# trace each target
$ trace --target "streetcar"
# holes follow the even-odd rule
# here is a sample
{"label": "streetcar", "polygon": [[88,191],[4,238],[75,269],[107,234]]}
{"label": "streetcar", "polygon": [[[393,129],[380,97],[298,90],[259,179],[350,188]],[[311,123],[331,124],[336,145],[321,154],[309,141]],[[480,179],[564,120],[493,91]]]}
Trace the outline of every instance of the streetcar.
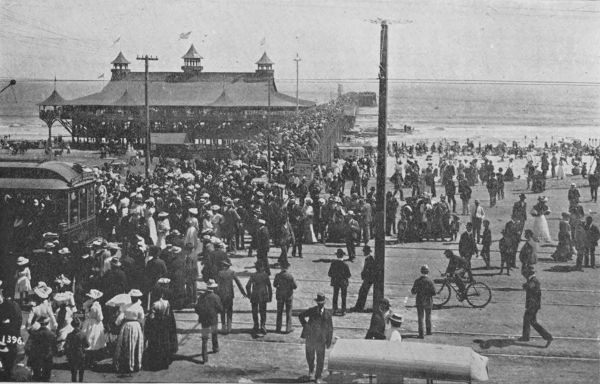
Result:
{"label": "streetcar", "polygon": [[43,227],[56,232],[62,244],[85,241],[94,236],[96,232],[95,178],[92,170],[75,163],[52,161],[35,162],[31,161],[7,161],[0,163],[0,193],[3,199],[2,204],[8,205],[8,209],[14,217],[13,227],[18,228],[20,224],[29,225],[37,225],[35,218],[28,217],[28,207],[32,204],[45,204],[44,215],[38,219],[43,222]]}

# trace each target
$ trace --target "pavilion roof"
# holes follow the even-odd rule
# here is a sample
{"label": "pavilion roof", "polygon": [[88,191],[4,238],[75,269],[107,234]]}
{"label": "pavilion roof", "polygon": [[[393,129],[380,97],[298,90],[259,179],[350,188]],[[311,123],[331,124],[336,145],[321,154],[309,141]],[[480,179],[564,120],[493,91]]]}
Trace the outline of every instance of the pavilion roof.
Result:
{"label": "pavilion roof", "polygon": [[[262,76],[252,72],[248,73],[220,73],[202,72],[186,77],[184,73],[161,72],[150,72],[148,85],[149,101],[150,106],[188,106],[211,107],[234,107],[259,108],[268,106],[268,86],[271,86],[270,97],[270,106],[278,108],[296,108],[296,98],[278,92],[272,77]],[[65,102],[66,105],[81,106],[89,105],[106,106],[122,105],[135,106],[144,106],[144,72],[130,72],[123,78],[119,80],[112,80],[99,92]],[[300,99],[299,103],[300,107],[315,106],[314,102]]]}
{"label": "pavilion roof", "polygon": [[198,53],[193,44],[192,44],[187,52],[184,56],[181,57],[184,59],[203,59],[203,57]]}
{"label": "pavilion roof", "polygon": [[262,65],[271,65],[275,63],[271,61],[267,55],[266,50],[261,57],[255,64]]}
{"label": "pavilion roof", "polygon": [[55,89],[49,97],[43,101],[37,104],[39,106],[55,106],[64,105],[66,101]]}
{"label": "pavilion roof", "polygon": [[122,52],[119,52],[118,56],[110,63],[113,64],[130,64],[130,60],[129,62],[124,56]]}

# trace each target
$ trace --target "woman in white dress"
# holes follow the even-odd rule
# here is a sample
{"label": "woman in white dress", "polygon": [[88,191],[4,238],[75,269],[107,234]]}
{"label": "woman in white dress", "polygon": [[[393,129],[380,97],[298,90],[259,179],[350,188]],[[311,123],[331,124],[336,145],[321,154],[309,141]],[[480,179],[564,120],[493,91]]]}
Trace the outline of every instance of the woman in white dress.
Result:
{"label": "woman in white dress", "polygon": [[157,243],[156,245],[162,249],[166,249],[166,238],[170,232],[170,223],[168,219],[168,213],[163,211],[158,213],[157,234]]}
{"label": "woman in white dress", "polygon": [[49,320],[48,330],[55,331],[57,327],[57,322],[51,305],[48,300],[49,296],[52,292],[51,288],[47,286],[45,282],[38,282],[38,285],[32,290],[36,296],[36,304],[30,312],[25,325],[35,330],[39,328],[39,324],[36,320],[42,317],[47,317]]}
{"label": "woman in white dress", "polygon": [[145,218],[149,233],[149,237],[151,240],[153,245],[157,245],[158,239],[156,223],[153,216],[155,212],[154,203],[154,198],[149,198],[146,202],[146,207],[144,211],[144,218]]}
{"label": "woman in white dress", "polygon": [[302,208],[304,216],[304,244],[313,244],[317,242],[317,239],[314,230],[313,226],[314,220],[314,210],[312,206],[313,202],[311,198],[307,197],[305,199],[303,208]]}
{"label": "woman in white dress", "polygon": [[551,213],[549,209],[547,204],[548,200],[546,196],[540,196],[538,199],[538,203],[534,206],[531,212],[531,215],[534,216],[533,231],[534,234],[540,242],[545,242],[547,243],[552,241],[546,217],[548,215]]}
{"label": "woman in white dress", "polygon": [[101,350],[106,347],[106,337],[103,322],[104,317],[100,303],[97,300],[104,295],[100,290],[92,289],[85,295],[90,298],[83,305],[85,313],[85,318],[80,331],[85,335],[90,346],[87,351],[88,361],[93,364],[96,360],[97,351]]}
{"label": "woman in white dress", "polygon": [[561,179],[560,180],[564,179],[565,176],[564,167],[565,162],[563,158],[561,157],[557,168],[556,175],[557,179]]}
{"label": "woman in white dress", "polygon": [[19,256],[17,260],[17,267],[15,291],[14,298],[20,302],[18,303],[22,306],[28,295],[32,293],[31,280],[31,273],[29,267],[28,268],[29,259],[22,256]]}
{"label": "woman in white dress", "polygon": [[115,369],[120,373],[127,373],[136,372],[141,369],[144,344],[144,337],[142,329],[144,321],[144,312],[140,300],[142,293],[136,289],[132,289],[129,293],[132,302],[123,306],[119,315],[116,321],[116,325],[121,325],[121,329],[118,337],[113,362]]}

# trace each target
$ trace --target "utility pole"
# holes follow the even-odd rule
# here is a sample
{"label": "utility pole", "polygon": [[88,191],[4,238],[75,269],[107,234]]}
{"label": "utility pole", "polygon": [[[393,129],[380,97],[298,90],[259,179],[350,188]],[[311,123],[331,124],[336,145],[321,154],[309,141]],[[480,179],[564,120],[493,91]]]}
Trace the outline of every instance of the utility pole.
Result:
{"label": "utility pole", "polygon": [[296,111],[298,114],[299,108],[299,63],[301,60],[298,53],[297,52],[296,58],[293,60],[296,61]]}
{"label": "utility pole", "polygon": [[272,174],[271,151],[271,135],[270,120],[271,98],[271,75],[270,73],[267,85],[268,92],[267,93],[268,97],[267,102],[268,100],[267,111],[267,135],[268,167],[268,179],[270,183],[272,179]]}
{"label": "utility pole", "polygon": [[388,42],[388,27],[387,23],[384,19],[381,23],[380,48],[379,85],[378,143],[377,150],[377,169],[375,221],[377,230],[375,233],[375,255],[376,277],[373,292],[373,309],[378,308],[380,302],[384,295],[385,247],[385,202],[386,165],[387,155],[386,151],[387,107],[387,64]]}
{"label": "utility pole", "polygon": [[144,89],[145,93],[145,99],[146,121],[146,140],[145,163],[145,173],[147,179],[150,175],[151,151],[151,140],[150,123],[149,110],[148,87],[148,79],[149,61],[156,61],[159,59],[157,57],[153,57],[146,55],[139,57],[138,55],[137,60],[143,60],[145,63],[145,85]]}

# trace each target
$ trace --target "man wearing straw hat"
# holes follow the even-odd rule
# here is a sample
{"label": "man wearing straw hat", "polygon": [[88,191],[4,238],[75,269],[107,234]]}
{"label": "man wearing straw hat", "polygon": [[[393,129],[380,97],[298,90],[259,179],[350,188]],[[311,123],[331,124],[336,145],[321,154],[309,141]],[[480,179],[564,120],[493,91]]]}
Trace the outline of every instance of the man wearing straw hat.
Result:
{"label": "man wearing straw hat", "polygon": [[290,265],[287,261],[280,263],[281,271],[275,276],[273,285],[276,289],[277,310],[276,325],[276,332],[279,333],[281,332],[283,312],[285,306],[286,320],[286,328],[285,333],[291,333],[293,329],[292,326],[292,319],[293,293],[297,286],[293,276],[287,271]]}
{"label": "man wearing straw hat", "polygon": [[[324,364],[325,350],[331,346],[333,335],[332,311],[324,307],[326,296],[322,293],[318,293],[315,299],[317,305],[306,310],[299,315],[299,320],[303,327],[301,338],[306,339],[305,346],[306,357],[309,368],[309,380],[314,375],[315,382],[320,383]],[[315,369],[315,356],[316,358],[316,372]]]}
{"label": "man wearing straw hat", "polygon": [[[428,276],[429,272],[429,268],[427,265],[423,265],[420,270],[421,272],[421,276],[415,280],[412,288],[411,293],[416,295],[416,305],[418,317],[419,338],[424,339],[424,327],[426,330],[426,335],[432,335],[431,317],[431,313],[433,306],[433,298],[436,294],[434,283]],[[425,319],[425,328],[423,325]]]}
{"label": "man wearing straw hat", "polygon": [[220,298],[223,306],[223,310],[221,313],[221,329],[224,334],[231,333],[232,323],[234,292],[233,282],[235,282],[243,297],[246,298],[247,296],[243,286],[236,274],[230,268],[232,264],[229,260],[224,259],[219,261],[221,269],[218,273],[217,277],[218,287],[216,291]]}
{"label": "man wearing straw hat", "polygon": [[218,324],[218,314],[224,310],[219,296],[213,292],[219,285],[211,278],[206,284],[206,292],[199,297],[195,307],[195,311],[198,316],[198,321],[202,327],[202,348],[203,364],[208,363],[208,337],[211,336],[213,352],[216,353],[219,351],[218,336],[217,328]]}

